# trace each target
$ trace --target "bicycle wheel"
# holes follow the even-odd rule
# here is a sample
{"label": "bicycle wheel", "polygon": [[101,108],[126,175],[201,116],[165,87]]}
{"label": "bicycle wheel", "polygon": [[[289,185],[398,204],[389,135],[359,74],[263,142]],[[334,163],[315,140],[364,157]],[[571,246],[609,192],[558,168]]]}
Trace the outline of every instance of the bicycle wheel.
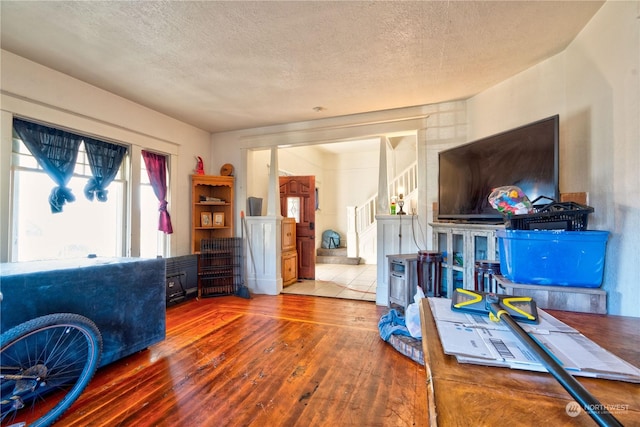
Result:
{"label": "bicycle wheel", "polygon": [[78,314],[60,313],[43,316],[23,323],[7,331],[0,336],[1,397],[2,405],[0,424],[5,425],[10,424],[37,426],[49,426],[65,412],[79,396],[91,379],[97,368],[102,350],[102,340],[99,330],[93,322]]}

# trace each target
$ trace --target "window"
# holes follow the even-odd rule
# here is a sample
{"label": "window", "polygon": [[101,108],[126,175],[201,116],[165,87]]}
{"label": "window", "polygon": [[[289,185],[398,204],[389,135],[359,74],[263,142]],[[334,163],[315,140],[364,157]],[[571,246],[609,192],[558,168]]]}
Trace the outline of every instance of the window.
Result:
{"label": "window", "polygon": [[158,229],[159,214],[158,209],[159,203],[151,185],[144,161],[141,155],[140,194],[140,256],[146,258],[154,258],[157,256],[165,256],[166,235]]}
{"label": "window", "polygon": [[296,223],[300,223],[300,205],[301,207],[300,197],[287,197],[287,213],[286,217],[295,218]]}
{"label": "window", "polygon": [[[142,157],[139,166],[131,158],[131,153],[140,153],[139,148],[103,141],[20,119],[14,117],[14,132],[11,169],[11,217],[10,224],[11,244],[9,260],[13,262],[23,261],[86,257],[92,254],[101,257],[139,256],[149,258],[168,256],[170,239],[159,230],[159,202],[151,182]],[[169,160],[167,155],[155,153],[155,157],[165,168]],[[169,217],[167,210],[163,210],[163,228],[167,231],[166,221]],[[131,191],[132,182],[137,184],[139,191]],[[49,204],[50,193],[58,196]],[[68,190],[76,200],[67,199]],[[166,208],[166,192],[163,188],[165,201],[161,207]],[[45,164],[44,170],[40,165],[39,159]],[[86,198],[93,195],[94,202]],[[136,164],[136,170],[132,169],[131,164]],[[60,193],[67,202],[61,201]]]}
{"label": "window", "polygon": [[77,162],[69,186],[76,199],[73,203],[66,204],[62,213],[52,214],[48,201],[50,192],[56,185],[42,169],[21,140],[14,137],[13,142],[12,175],[13,190],[12,204],[12,261],[23,261],[83,257],[93,254],[106,257],[124,256],[126,223],[125,219],[127,182],[124,178],[128,162],[125,158],[116,177],[108,188],[108,198],[106,202],[88,201],[84,195],[84,186],[92,175],[85,150],[84,143],[80,145]]}

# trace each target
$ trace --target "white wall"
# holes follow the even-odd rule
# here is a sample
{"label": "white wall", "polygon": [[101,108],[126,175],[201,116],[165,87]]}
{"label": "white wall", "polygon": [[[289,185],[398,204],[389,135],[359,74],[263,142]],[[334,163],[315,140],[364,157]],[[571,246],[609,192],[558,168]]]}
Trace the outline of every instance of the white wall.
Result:
{"label": "white wall", "polygon": [[333,179],[333,187],[330,196],[333,200],[334,208],[332,216],[328,217],[328,227],[338,232],[341,236],[343,246],[346,240],[348,228],[346,206],[361,206],[378,192],[379,155],[379,144],[374,151],[366,151],[355,153],[334,154],[327,166],[327,174]]}
{"label": "white wall", "polygon": [[171,255],[190,254],[190,177],[195,167],[195,155],[201,156],[204,160],[207,173],[217,171],[211,167],[209,133],[166,116],[159,113],[3,50],[1,63],[2,111],[2,143],[0,147],[2,160],[0,174],[0,207],[2,247],[0,251],[1,261],[8,261],[9,223],[9,160],[11,156],[11,122],[13,114],[130,145],[133,153],[139,155],[141,149],[147,149],[171,155],[170,196],[168,208],[172,219],[174,232],[171,236]]}
{"label": "white wall", "polygon": [[388,171],[389,179],[393,179],[393,176],[399,174],[414,163],[416,162],[417,152],[417,135],[412,135],[400,137],[394,145],[393,150],[389,155],[392,157],[393,171]]}
{"label": "white wall", "polygon": [[[270,150],[252,150],[247,153],[248,158],[247,161],[248,168],[252,171],[248,178],[247,191],[247,197],[255,197],[262,198],[262,210],[261,215],[266,215],[267,209],[267,204],[270,164],[270,158],[271,154]],[[239,209],[248,209],[246,202],[239,201]]]}
{"label": "white wall", "polygon": [[589,218],[589,229],[608,230],[611,234],[608,244],[603,288],[608,292],[608,313],[640,317],[640,265],[637,261],[640,245],[637,235],[640,225],[640,43],[638,16],[640,12],[640,2],[633,1],[622,2],[608,1],[564,52],[533,67],[468,100],[469,141],[555,114],[560,114],[560,192],[588,192],[590,205],[596,210]]}
{"label": "white wall", "polygon": [[432,228],[427,224],[437,219],[437,211],[434,207],[438,201],[439,182],[438,177],[438,153],[449,148],[468,142],[467,105],[466,101],[456,101],[434,105],[425,130],[418,133],[418,203],[421,228],[426,230],[424,244],[429,249],[433,249]]}

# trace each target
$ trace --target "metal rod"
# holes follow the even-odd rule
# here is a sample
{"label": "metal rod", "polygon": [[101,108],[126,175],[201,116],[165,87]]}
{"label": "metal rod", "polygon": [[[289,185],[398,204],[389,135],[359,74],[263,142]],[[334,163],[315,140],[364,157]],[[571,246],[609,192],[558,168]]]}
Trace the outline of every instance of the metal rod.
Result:
{"label": "metal rod", "polygon": [[498,302],[490,302],[491,309],[494,314],[499,313],[498,318],[504,322],[512,331],[520,341],[532,350],[547,369],[555,378],[596,422],[602,427],[617,426],[622,427],[622,424],[592,395],[550,355],[548,351],[544,348],[536,341],[502,308]]}

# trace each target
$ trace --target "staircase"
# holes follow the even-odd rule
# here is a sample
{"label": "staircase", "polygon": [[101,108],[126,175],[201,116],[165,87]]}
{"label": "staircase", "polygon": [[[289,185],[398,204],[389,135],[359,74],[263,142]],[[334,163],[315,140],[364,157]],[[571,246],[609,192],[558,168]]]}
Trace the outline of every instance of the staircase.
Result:
{"label": "staircase", "polygon": [[[347,207],[348,211],[349,225],[347,232],[347,237],[346,246],[355,251],[350,251],[351,255],[357,255],[361,258],[361,262],[365,264],[375,264],[377,260],[377,235],[376,216],[378,213],[378,193],[370,197],[363,205],[356,207]],[[417,162],[414,162],[405,169],[388,184],[388,195],[391,196],[403,193],[405,202],[404,211],[408,214],[414,213],[412,209],[412,201],[417,199]],[[389,212],[380,212],[384,214]]]}
{"label": "staircase", "polygon": [[318,248],[316,255],[316,264],[337,264],[352,265],[356,265],[360,264],[360,257],[347,257],[347,247],[340,247],[333,249]]}
{"label": "staircase", "polygon": [[[378,206],[378,195],[374,194],[363,205],[356,207],[347,207],[348,227],[346,238],[348,248],[356,248],[351,255],[361,255],[357,257],[349,257],[347,247],[339,247],[335,249],[318,248],[316,254],[316,264],[336,264],[357,265],[361,263],[366,264],[374,264],[376,260],[377,236],[376,217]],[[389,196],[403,193],[405,202],[404,211],[409,214],[411,206],[411,201],[417,197],[417,162],[413,162],[388,184],[388,192]]]}
{"label": "staircase", "polygon": [[[409,214],[411,199],[417,198],[417,162],[414,162],[404,170],[388,184],[388,192],[389,196],[397,196],[400,192],[404,192],[404,198],[405,202],[404,211]],[[363,205],[356,208],[356,228],[358,234],[362,233],[373,226],[375,222],[375,215],[377,214],[378,194],[375,194],[366,201]]]}

